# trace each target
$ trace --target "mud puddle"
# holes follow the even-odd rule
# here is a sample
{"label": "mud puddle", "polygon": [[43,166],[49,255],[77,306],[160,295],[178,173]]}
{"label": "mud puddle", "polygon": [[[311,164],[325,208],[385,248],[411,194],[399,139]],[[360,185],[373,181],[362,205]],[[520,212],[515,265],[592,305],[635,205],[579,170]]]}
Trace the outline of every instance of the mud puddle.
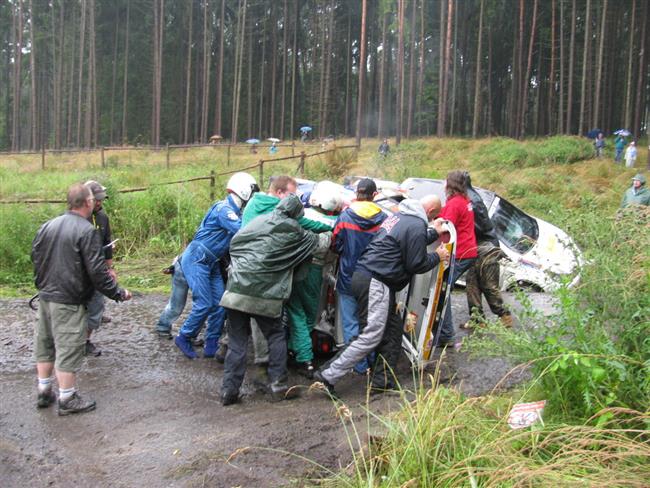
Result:
{"label": "mud puddle", "polygon": [[[126,304],[106,303],[112,321],[94,335],[94,342],[103,350],[103,355],[86,359],[78,381],[79,390],[97,399],[97,411],[73,417],[58,418],[55,407],[43,410],[35,409],[35,375],[32,357],[32,331],[37,315],[28,308],[26,300],[0,300],[0,483],[3,487],[26,486],[154,486],[253,486],[257,487],[286,486],[346,465],[352,459],[347,438],[333,403],[320,392],[308,392],[309,381],[293,373],[289,381],[300,386],[301,396],[295,400],[272,403],[252,385],[259,371],[249,366],[242,403],[225,409],[218,401],[223,366],[211,359],[186,360],[170,341],[158,339],[152,332],[167,297],[160,295],[143,295]],[[453,381],[469,396],[488,392],[513,366],[503,359],[469,359],[465,352],[450,354],[449,365],[455,376]],[[365,408],[384,413],[400,408],[398,398],[389,396],[371,397],[367,406],[364,377],[350,375],[337,386],[337,391],[353,412],[353,418],[362,433],[366,428]],[[468,320],[464,294],[454,296],[454,323]],[[403,356],[399,372],[406,389],[412,384],[412,374]],[[533,303],[542,310],[552,309],[548,296],[532,295]]]}

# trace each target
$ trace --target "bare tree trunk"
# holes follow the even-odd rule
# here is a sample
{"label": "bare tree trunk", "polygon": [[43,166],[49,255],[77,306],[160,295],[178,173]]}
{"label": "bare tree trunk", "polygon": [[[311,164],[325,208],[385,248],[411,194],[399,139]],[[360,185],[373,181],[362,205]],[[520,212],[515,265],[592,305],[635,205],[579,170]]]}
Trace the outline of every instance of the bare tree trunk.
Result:
{"label": "bare tree trunk", "polygon": [[532,54],[536,31],[538,0],[534,0],[533,15],[531,32],[528,50],[528,56],[526,72],[523,79],[521,93],[522,93],[521,110],[519,118],[519,124],[518,137],[521,138],[524,136],[527,110],[528,106],[528,88],[530,83],[530,79],[532,66]]}
{"label": "bare tree trunk", "polygon": [[325,82],[323,100],[324,98],[323,107],[323,112],[321,125],[324,131],[324,135],[328,135],[329,111],[329,102],[331,71],[331,64],[333,48],[333,40],[335,35],[334,30],[334,17],[335,5],[333,0],[330,4],[329,13],[329,17],[328,36],[326,56],[325,77]]}
{"label": "bare tree trunk", "polygon": [[404,24],[405,4],[406,0],[398,0],[398,46],[397,69],[396,114],[395,120],[396,122],[396,145],[400,145],[403,131],[403,116],[404,108],[403,104],[404,82]]}
{"label": "bare tree trunk", "polygon": [[[418,80],[417,85],[417,94],[416,117],[422,113],[422,101],[424,97],[424,91],[425,55],[425,10],[426,0],[422,0],[421,4],[420,21],[420,39]],[[417,124],[418,128],[418,135],[422,135],[422,126],[421,122]]]}
{"label": "bare tree trunk", "polygon": [[123,85],[123,92],[122,121],[121,136],[123,145],[128,140],[127,121],[127,111],[128,89],[128,71],[129,49],[129,38],[130,16],[130,0],[127,0],[126,22],[125,31],[125,45],[124,62]]}
{"label": "bare tree trunk", "polygon": [[118,46],[119,24],[119,11],[116,17],[115,25],[114,44],[113,48],[112,69],[111,96],[110,121],[110,125],[109,140],[111,145],[114,144],[114,118],[115,96],[116,87],[117,69],[117,54]]}
{"label": "bare tree trunk", "polygon": [[[294,0],[294,8],[295,10],[294,27],[292,49],[292,74],[291,97],[290,126],[290,137],[294,138],[295,104],[296,74],[298,66],[297,63],[297,37],[299,25],[299,5],[298,0]],[[349,92],[346,89],[346,94]],[[347,103],[347,97],[346,99],[346,105]]]}
{"label": "bare tree trunk", "polygon": [[34,150],[38,148],[37,133],[38,124],[37,115],[37,93],[36,58],[36,51],[34,39],[34,25],[35,23],[33,11],[33,4],[32,0],[29,0],[29,5],[30,31],[30,82],[31,86],[30,101],[30,121],[31,131],[30,147]]}
{"label": "bare tree trunk", "polygon": [[601,24],[598,55],[596,77],[595,98],[592,123],[594,127],[598,127],[600,120],[600,110],[601,88],[603,64],[604,42],[605,41],[608,0],[603,0],[603,7],[601,15]]}
{"label": "bare tree trunk", "polygon": [[[62,107],[63,89],[63,79],[64,65],[63,61],[64,43],[64,32],[66,31],[64,28],[64,3],[60,5],[59,17],[58,48],[59,46],[58,55],[56,53],[56,45],[54,51],[54,116],[53,120],[54,130],[54,148],[61,148],[63,119]],[[55,11],[54,4],[51,5],[53,28],[53,35],[55,31]]]}
{"label": "bare tree trunk", "polygon": [[383,139],[384,133],[384,115],[385,93],[385,81],[386,59],[387,55],[386,50],[387,47],[386,40],[388,25],[388,12],[384,12],[382,15],[383,20],[382,23],[382,35],[381,40],[382,50],[380,56],[379,93],[378,126],[378,137]]}
{"label": "bare tree trunk", "polygon": [[23,19],[22,0],[17,0],[14,6],[14,14],[12,19],[13,29],[14,62],[13,79],[13,101],[12,124],[12,151],[17,151],[21,149],[20,131],[21,129],[20,108],[22,81],[22,60],[23,38]]}
{"label": "bare tree trunk", "polygon": [[235,39],[236,44],[235,63],[235,82],[233,85],[234,96],[233,97],[233,114],[231,127],[232,135],[232,142],[236,143],[238,134],[239,114],[241,87],[241,73],[243,66],[243,54],[245,33],[247,0],[239,0],[238,24]]}
{"label": "bare tree trunk", "polygon": [[632,93],[633,75],[633,59],[637,54],[634,50],[634,35],[636,19],[636,0],[632,1],[631,19],[629,29],[630,36],[629,37],[629,43],[627,47],[628,53],[628,63],[626,79],[625,111],[624,116],[624,122],[625,128],[630,128],[632,123],[631,102],[633,97]]}
{"label": "bare tree trunk", "polygon": [[448,0],[447,12],[448,10],[446,31],[445,52],[444,67],[442,85],[443,85],[442,98],[442,105],[441,116],[439,119],[438,136],[444,136],[446,131],[447,101],[448,89],[449,67],[451,63],[451,41],[452,21],[454,16],[453,7],[454,9],[454,4],[453,0]]}
{"label": "bare tree trunk", "polygon": [[366,0],[362,0],[361,32],[360,49],[359,79],[358,90],[356,132],[356,145],[360,147],[361,141],[361,131],[362,117],[364,106],[364,81],[366,69],[366,21],[367,5]]}
{"label": "bare tree trunk", "polygon": [[406,137],[410,139],[412,130],[415,92],[415,69],[416,65],[415,48],[415,37],[416,25],[415,27],[416,18],[417,0],[412,0],[412,7],[410,25],[410,43],[409,66],[409,82],[408,105],[407,120]]}
{"label": "bare tree trunk", "polygon": [[[189,120],[190,106],[191,84],[192,51],[193,23],[193,1],[189,1],[188,33],[187,44],[186,66],[185,87],[185,98],[184,123],[183,138],[184,144],[188,144],[189,138]],[[219,97],[219,93],[217,93],[217,97]]]}
{"label": "bare tree trunk", "polygon": [[547,102],[547,114],[548,128],[547,133],[550,134],[554,132],[553,123],[554,119],[553,114],[556,75],[555,75],[556,45],[556,0],[551,0],[552,4],[551,36],[551,59],[549,77],[549,86]]}
{"label": "bare tree trunk", "polygon": [[517,59],[518,59],[515,79],[516,79],[514,94],[515,100],[516,101],[513,105],[514,112],[512,117],[513,121],[511,135],[517,138],[519,129],[519,119],[524,101],[522,92],[524,72],[523,58],[524,44],[524,19],[525,5],[524,0],[520,0],[519,7],[519,20],[518,41],[516,45],[517,51]]}
{"label": "bare tree trunk", "polygon": [[[271,61],[271,91],[269,105],[270,118],[269,125],[269,134],[273,137],[278,137],[274,134],[279,134],[279,138],[283,138],[283,127],[280,131],[276,131],[275,122],[276,102],[277,53],[278,46],[277,37],[277,23],[274,6],[272,6],[271,17],[271,25],[272,45],[271,50],[272,54]],[[286,24],[283,24],[283,30],[286,29]],[[286,56],[286,51],[283,56],[283,61]],[[285,72],[282,76],[284,82]]]}
{"label": "bare tree trunk", "polygon": [[[286,84],[288,52],[287,38],[288,36],[288,4],[287,0],[284,0],[283,23],[283,34],[282,47],[283,47],[282,62],[281,99],[280,106],[280,129],[278,133],[280,138],[285,138],[286,134],[285,114],[286,94]],[[275,102],[273,99],[272,112],[272,117],[274,116]],[[290,137],[294,137],[292,133]],[[275,28],[274,30],[274,37],[275,35]]]}
{"label": "bare tree trunk", "polygon": [[221,135],[222,129],[222,120],[223,74],[224,42],[225,20],[225,0],[222,0],[220,13],[219,52],[219,59],[217,69],[216,92],[215,102],[214,131],[216,135]]}
{"label": "bare tree trunk", "polygon": [[585,18],[585,36],[583,50],[583,58],[582,69],[581,86],[580,109],[578,129],[578,133],[582,133],[585,129],[585,120],[587,81],[588,65],[589,59],[590,35],[591,13],[591,0],[587,0]]}
{"label": "bare tree trunk", "polygon": [[89,8],[88,23],[89,27],[88,38],[89,45],[88,64],[88,84],[87,99],[85,133],[85,143],[86,147],[96,146],[98,137],[98,123],[96,93],[96,58],[95,35],[95,0],[89,0]]}
{"label": "bare tree trunk", "polygon": [[494,133],[493,103],[492,90],[492,54],[493,50],[492,35],[492,29],[488,23],[488,78],[487,82],[488,92],[487,115],[487,133],[490,134]]}
{"label": "bare tree trunk", "polygon": [[[77,37],[73,30],[71,42],[72,44],[70,51],[69,60],[69,67],[67,105],[67,118],[66,145],[68,147],[72,144],[73,130],[73,115],[75,92],[74,94],[75,71],[75,55],[77,47],[76,42]],[[73,26],[78,25],[77,9],[72,8],[72,18]]]}
{"label": "bare tree trunk", "polygon": [[266,41],[267,19],[265,18],[263,22],[263,30],[262,53],[262,57],[260,65],[260,83],[258,113],[258,130],[257,132],[260,137],[262,137],[263,125],[263,112],[264,90],[264,86],[266,55]]}
{"label": "bare tree trunk", "polygon": [[440,0],[440,26],[439,28],[440,32],[439,43],[439,68],[438,91],[438,103],[437,126],[437,136],[441,138],[444,133],[443,111],[444,105],[443,101],[444,95],[444,88],[445,66],[444,61],[445,57],[444,53],[445,27],[445,0]]}
{"label": "bare tree trunk", "polygon": [[481,70],[482,48],[482,36],[484,12],[484,0],[481,0],[480,5],[478,40],[476,63],[476,65],[474,99],[474,108],[472,130],[472,137],[475,138],[478,136],[478,127],[480,114],[481,102],[480,96],[481,94]]}
{"label": "bare tree trunk", "polygon": [[[249,32],[249,39],[247,61],[247,101],[247,128],[249,137],[253,137],[253,122],[252,77],[253,49],[253,29],[254,23],[252,20]],[[244,24],[244,28],[246,29],[246,24]]]}
{"label": "bare tree trunk", "polygon": [[351,38],[351,15],[348,14],[347,44],[346,55],[346,87],[345,91],[344,126],[344,132],[346,135],[349,134],[349,123],[350,119],[349,115],[350,111],[350,103],[351,65],[351,45],[352,47]]}
{"label": "bare tree trunk", "polygon": [[569,60],[568,86],[567,103],[566,133],[569,134],[572,130],[572,119],[573,97],[574,68],[575,48],[576,18],[576,0],[572,0],[572,7],[571,30],[570,44],[569,47],[570,51]]}
{"label": "bare tree trunk", "polygon": [[[458,43],[457,44],[458,32],[458,20],[459,16],[457,11],[454,20],[454,25],[453,29],[454,33],[453,48],[453,58],[452,81],[451,99],[450,120],[450,134],[454,134],[455,124],[456,102],[457,65],[457,55],[456,55]],[[462,4],[459,3],[458,8],[459,10]]]}
{"label": "bare tree trunk", "polygon": [[[639,68],[637,78],[637,85],[636,94],[634,122],[631,130],[636,138],[640,137],[641,123],[641,114],[644,112],[643,95],[645,84],[645,80],[648,70],[648,66],[645,61],[646,57],[647,41],[647,29],[649,4],[645,2],[642,16],[643,22],[641,30],[639,59]],[[646,124],[650,126],[650,120],[646,120]],[[650,137],[647,144],[650,146]]]}
{"label": "bare tree trunk", "polygon": [[564,45],[564,0],[560,0],[560,42],[560,56],[559,93],[558,104],[557,133],[561,134],[564,133],[564,82],[565,84],[564,75],[565,60]]}
{"label": "bare tree trunk", "polygon": [[203,63],[202,72],[203,76],[202,83],[201,125],[200,134],[200,142],[204,144],[207,140],[208,112],[208,106],[210,90],[210,52],[211,40],[208,34],[208,1],[204,0],[203,11]]}

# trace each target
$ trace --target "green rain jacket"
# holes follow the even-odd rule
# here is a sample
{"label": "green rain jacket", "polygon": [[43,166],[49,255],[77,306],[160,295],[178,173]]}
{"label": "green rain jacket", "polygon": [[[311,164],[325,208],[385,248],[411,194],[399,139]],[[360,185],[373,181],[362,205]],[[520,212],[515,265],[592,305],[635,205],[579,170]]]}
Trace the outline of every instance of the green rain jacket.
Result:
{"label": "green rain jacket", "polygon": [[[244,209],[242,216],[242,228],[246,227],[250,221],[259,216],[272,212],[280,202],[279,198],[273,195],[257,192],[253,196]],[[303,216],[298,219],[299,223],[303,228],[317,233],[330,231],[332,226],[306,218]]]}
{"label": "green rain jacket", "polygon": [[621,204],[621,209],[632,205],[641,205],[650,206],[650,190],[646,186],[647,181],[645,176],[639,173],[632,179],[640,181],[642,185],[636,190],[632,187],[628,188],[623,197]]}
{"label": "green rain jacket", "polygon": [[310,259],[313,253],[323,248],[329,248],[331,233],[315,234],[302,228],[298,221],[305,213],[299,198],[294,194],[282,200],[272,212],[255,218],[235,235],[231,241],[230,250],[232,265],[225,292],[219,304],[224,307],[237,310],[247,313],[276,318],[281,315],[283,303],[290,297],[294,269],[302,263]]}

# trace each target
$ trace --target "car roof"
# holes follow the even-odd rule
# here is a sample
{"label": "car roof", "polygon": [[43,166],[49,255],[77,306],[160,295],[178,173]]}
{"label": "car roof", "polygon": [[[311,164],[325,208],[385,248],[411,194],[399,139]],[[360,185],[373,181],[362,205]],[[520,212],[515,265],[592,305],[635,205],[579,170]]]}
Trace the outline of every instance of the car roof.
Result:
{"label": "car roof", "polygon": [[[430,194],[435,194],[440,198],[443,205],[446,201],[445,186],[445,180],[424,178],[408,178],[400,184],[401,190],[405,192],[409,198],[413,198],[418,199]],[[487,208],[489,208],[497,195],[493,192],[479,187],[473,187],[483,200]]]}

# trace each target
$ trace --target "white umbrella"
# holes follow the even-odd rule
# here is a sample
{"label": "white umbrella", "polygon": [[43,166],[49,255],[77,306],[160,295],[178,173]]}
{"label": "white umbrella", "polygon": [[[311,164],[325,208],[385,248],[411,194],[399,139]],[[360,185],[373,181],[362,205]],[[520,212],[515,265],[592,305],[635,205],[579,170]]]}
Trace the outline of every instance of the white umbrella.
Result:
{"label": "white umbrella", "polygon": [[272,138],[267,138],[267,140],[271,142],[278,143],[280,142],[280,139],[271,137]]}

